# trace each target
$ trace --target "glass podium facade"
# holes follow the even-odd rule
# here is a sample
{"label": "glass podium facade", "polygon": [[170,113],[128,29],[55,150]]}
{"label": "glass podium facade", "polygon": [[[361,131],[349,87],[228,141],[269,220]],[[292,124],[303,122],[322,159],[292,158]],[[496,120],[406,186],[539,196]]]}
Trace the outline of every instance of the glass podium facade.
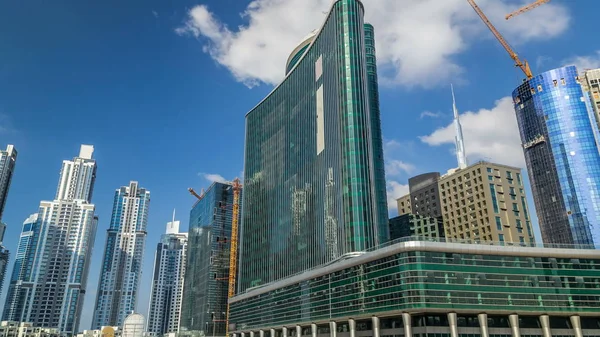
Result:
{"label": "glass podium facade", "polygon": [[339,0],[334,2],[325,22],[301,57],[290,70],[283,82],[246,116],[245,180],[240,245],[238,292],[286,277],[339,258],[348,253],[367,250],[388,240],[386,191],[379,110],[373,28],[363,22],[364,7],[359,0]]}
{"label": "glass podium facade", "polygon": [[600,251],[581,249],[522,247],[517,248],[498,245],[423,241],[407,238],[402,242],[398,242],[351,259],[324,266],[234,297],[231,303],[231,323],[235,333],[262,330],[287,328],[292,331],[296,325],[303,326],[343,321],[369,319],[373,316],[386,317],[402,313],[417,314],[425,312],[435,314],[457,313],[461,315],[487,313],[491,315],[550,316],[570,316],[575,315],[596,317],[600,309]]}
{"label": "glass podium facade", "polygon": [[552,70],[541,74],[522,84],[512,93],[519,128],[543,241],[547,243],[575,244],[584,247],[600,248],[600,161],[600,157],[597,140],[598,131],[588,96],[584,94],[575,66],[570,66]]}

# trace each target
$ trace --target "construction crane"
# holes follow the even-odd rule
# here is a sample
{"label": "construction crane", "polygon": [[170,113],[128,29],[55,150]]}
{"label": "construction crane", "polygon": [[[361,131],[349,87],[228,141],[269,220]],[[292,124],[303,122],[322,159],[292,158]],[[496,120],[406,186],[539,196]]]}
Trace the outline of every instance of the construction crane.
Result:
{"label": "construction crane", "polygon": [[506,20],[508,20],[513,17],[522,14],[526,12],[542,5],[549,2],[551,0],[536,0],[535,2],[525,6],[505,16]]}
{"label": "construction crane", "polygon": [[231,227],[230,250],[229,277],[228,299],[226,317],[226,336],[228,336],[229,326],[229,318],[230,308],[229,301],[235,294],[235,289],[237,269],[237,253],[238,237],[239,215],[240,193],[242,189],[242,185],[239,178],[233,180],[233,199],[232,220]]}
{"label": "construction crane", "polygon": [[202,200],[204,194],[203,189],[200,196],[198,193],[197,194],[193,188],[188,188],[188,191],[199,200]]}
{"label": "construction crane", "polygon": [[505,49],[509,53],[510,57],[514,60],[516,66],[520,68],[525,74],[528,80],[534,77],[531,71],[528,63],[526,60],[522,61],[519,58],[516,52],[512,49],[508,43],[495,27],[493,25],[487,17],[475,2],[474,0],[467,0],[471,6],[490,30]]}

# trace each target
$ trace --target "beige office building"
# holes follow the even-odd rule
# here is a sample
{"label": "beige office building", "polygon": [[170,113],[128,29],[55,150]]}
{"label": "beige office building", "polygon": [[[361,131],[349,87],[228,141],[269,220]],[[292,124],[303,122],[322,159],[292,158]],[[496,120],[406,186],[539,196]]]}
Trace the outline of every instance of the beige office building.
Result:
{"label": "beige office building", "polygon": [[431,196],[424,198],[415,198],[412,194],[404,196],[398,199],[399,215],[410,213],[417,214],[415,210],[415,202],[427,202],[438,201],[444,226],[445,238],[483,242],[500,242],[518,244],[534,244],[534,239],[526,196],[523,184],[521,169],[503,165],[486,162],[479,162],[461,170],[453,170],[431,183],[437,188],[428,187],[428,191],[439,191],[439,196]]}
{"label": "beige office building", "polygon": [[600,69],[592,69],[590,70],[585,70],[584,73],[585,80],[581,81],[583,89],[587,92],[590,98],[593,107],[595,119],[597,124],[600,129]]}
{"label": "beige office building", "polygon": [[534,243],[534,239],[521,172],[519,168],[485,162],[480,162],[466,168],[444,176],[439,179],[440,198],[446,238],[466,239],[483,242],[485,241],[528,244]]}

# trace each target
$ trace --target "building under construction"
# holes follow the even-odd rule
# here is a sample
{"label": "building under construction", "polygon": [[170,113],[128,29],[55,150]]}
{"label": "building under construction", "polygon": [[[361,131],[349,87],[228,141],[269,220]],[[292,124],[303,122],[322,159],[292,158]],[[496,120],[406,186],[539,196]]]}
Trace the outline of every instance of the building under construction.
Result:
{"label": "building under construction", "polygon": [[[239,219],[239,213],[234,208],[234,204],[240,200],[241,187],[237,181],[230,183],[215,182],[204,192],[197,194],[192,190],[189,191],[199,199],[192,208],[190,215],[188,250],[184,287],[180,330],[182,334],[196,334],[202,336],[226,336],[227,305],[229,282],[232,223],[236,213]],[[236,198],[235,191],[239,191]]]}

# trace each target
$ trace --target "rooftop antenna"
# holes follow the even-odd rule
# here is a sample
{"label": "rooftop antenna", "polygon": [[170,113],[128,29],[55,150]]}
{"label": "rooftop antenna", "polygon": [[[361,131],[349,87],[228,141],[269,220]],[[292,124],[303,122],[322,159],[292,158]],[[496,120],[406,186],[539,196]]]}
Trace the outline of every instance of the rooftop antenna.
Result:
{"label": "rooftop antenna", "polygon": [[453,86],[451,83],[451,88],[453,104],[453,110],[455,131],[456,133],[455,137],[456,155],[459,169],[465,169],[468,165],[465,149],[462,128],[460,121],[453,88]]}

